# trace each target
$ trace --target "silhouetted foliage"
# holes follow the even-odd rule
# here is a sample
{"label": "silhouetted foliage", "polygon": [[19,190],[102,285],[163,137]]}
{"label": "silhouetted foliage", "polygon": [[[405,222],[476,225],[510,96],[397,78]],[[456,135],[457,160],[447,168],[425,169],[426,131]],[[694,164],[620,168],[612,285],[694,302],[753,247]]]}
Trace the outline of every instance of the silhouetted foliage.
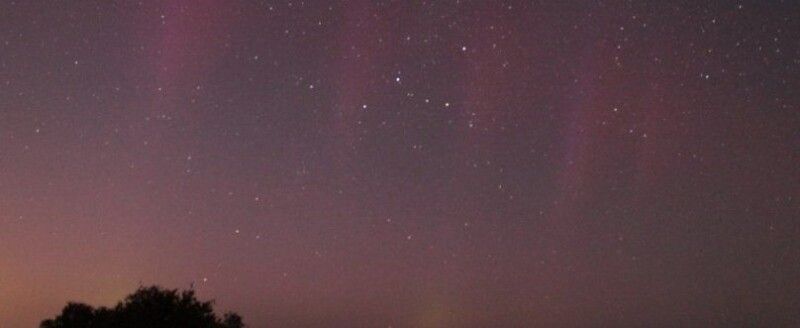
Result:
{"label": "silhouetted foliage", "polygon": [[62,311],[61,315],[60,315],[53,320],[46,320],[41,325],[42,328],[73,328],[94,327],[95,315],[95,309],[90,306],[83,304],[70,302]]}
{"label": "silhouetted foliage", "polygon": [[181,291],[164,289],[154,286],[152,287],[142,287],[119,303],[112,309],[101,307],[96,309],[86,304],[74,303],[69,303],[56,318],[45,320],[40,324],[40,328],[191,328],[244,328],[242,317],[235,313],[227,313],[220,319],[213,312],[212,302],[202,302],[197,299],[193,290]]}
{"label": "silhouetted foliage", "polygon": [[243,328],[244,326],[243,320],[242,317],[235,313],[231,312],[224,314],[223,322],[223,326],[227,328]]}

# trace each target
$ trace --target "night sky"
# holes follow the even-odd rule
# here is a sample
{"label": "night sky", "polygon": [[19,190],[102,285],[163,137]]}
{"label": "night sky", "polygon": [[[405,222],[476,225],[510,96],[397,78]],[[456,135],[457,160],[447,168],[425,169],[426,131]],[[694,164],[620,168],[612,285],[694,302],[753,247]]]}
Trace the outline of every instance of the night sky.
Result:
{"label": "night sky", "polygon": [[217,310],[239,312],[252,327],[386,327],[799,326],[800,318],[800,2],[794,1],[295,1],[2,1],[0,5],[0,327],[34,327],[72,300],[110,306],[142,284],[195,289],[203,299],[215,299]]}

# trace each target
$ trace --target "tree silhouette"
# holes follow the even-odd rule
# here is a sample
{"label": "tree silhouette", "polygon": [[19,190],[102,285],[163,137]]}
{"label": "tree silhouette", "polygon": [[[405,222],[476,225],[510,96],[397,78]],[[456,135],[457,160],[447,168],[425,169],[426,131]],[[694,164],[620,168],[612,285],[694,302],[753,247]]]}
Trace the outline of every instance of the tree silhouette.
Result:
{"label": "tree silhouette", "polygon": [[220,319],[214,313],[211,301],[198,301],[193,290],[182,291],[165,289],[155,286],[151,287],[142,287],[119,303],[112,309],[101,307],[96,309],[88,305],[79,303],[69,302],[57,317],[45,320],[40,324],[40,328],[181,328],[244,328],[242,317],[235,313],[227,313]]}
{"label": "tree silhouette", "polygon": [[90,306],[83,304],[70,302],[64,308],[59,316],[52,320],[46,320],[40,324],[41,328],[73,328],[94,327],[95,317],[96,310]]}
{"label": "tree silhouette", "polygon": [[223,327],[228,328],[244,328],[245,326],[242,317],[235,313],[231,312],[225,314],[222,323],[223,323]]}

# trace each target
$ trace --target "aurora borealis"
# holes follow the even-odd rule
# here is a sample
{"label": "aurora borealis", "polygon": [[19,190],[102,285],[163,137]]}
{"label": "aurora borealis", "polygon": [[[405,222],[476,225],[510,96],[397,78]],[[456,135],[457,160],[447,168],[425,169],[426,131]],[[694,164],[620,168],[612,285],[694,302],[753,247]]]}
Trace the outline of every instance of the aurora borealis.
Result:
{"label": "aurora borealis", "polygon": [[0,1],[0,327],[33,327],[72,300],[108,306],[143,283],[194,289],[221,309],[241,313],[250,327],[636,327],[749,326],[789,327],[800,325],[800,238],[800,3],[793,1],[170,1]]}

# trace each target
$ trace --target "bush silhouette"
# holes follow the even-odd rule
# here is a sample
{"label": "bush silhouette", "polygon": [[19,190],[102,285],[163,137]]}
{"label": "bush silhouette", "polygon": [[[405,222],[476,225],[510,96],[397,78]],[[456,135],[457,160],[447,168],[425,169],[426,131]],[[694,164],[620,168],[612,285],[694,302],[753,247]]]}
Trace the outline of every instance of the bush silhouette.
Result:
{"label": "bush silhouette", "polygon": [[235,313],[227,313],[221,318],[217,317],[213,311],[212,302],[203,302],[196,299],[194,290],[181,291],[165,289],[155,286],[150,287],[142,287],[112,308],[101,307],[96,309],[86,304],[69,302],[63,309],[60,315],[52,319],[43,320],[39,328],[189,328],[244,328],[242,317]]}

